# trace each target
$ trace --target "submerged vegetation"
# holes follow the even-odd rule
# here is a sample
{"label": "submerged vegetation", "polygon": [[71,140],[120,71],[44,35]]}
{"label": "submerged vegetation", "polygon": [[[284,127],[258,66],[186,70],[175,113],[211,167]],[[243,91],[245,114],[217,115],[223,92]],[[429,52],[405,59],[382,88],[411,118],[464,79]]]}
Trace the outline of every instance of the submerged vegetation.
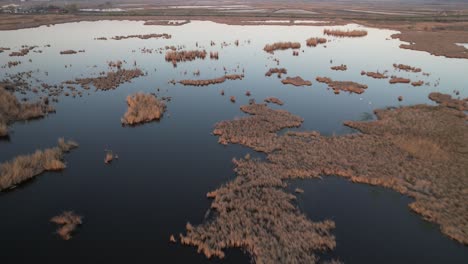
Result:
{"label": "submerged vegetation", "polygon": [[127,125],[134,125],[149,122],[155,120],[160,120],[165,112],[166,106],[164,102],[158,99],[152,94],[137,93],[133,95],[127,96],[128,109],[121,120],[122,124]]}
{"label": "submerged vegetation", "polygon": [[58,141],[58,146],[56,147],[43,150],[37,150],[34,154],[19,156],[10,161],[0,164],[0,191],[10,188],[20,183],[28,180],[46,171],[58,171],[66,168],[63,158],[64,154],[79,146],[75,141],[65,141],[62,137]]}

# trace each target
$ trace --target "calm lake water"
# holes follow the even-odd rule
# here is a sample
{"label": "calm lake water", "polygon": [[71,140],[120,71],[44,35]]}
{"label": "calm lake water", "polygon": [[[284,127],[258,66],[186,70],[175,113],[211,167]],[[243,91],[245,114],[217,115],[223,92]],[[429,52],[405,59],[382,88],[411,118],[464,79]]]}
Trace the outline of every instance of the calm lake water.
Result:
{"label": "calm lake water", "polygon": [[[389,39],[395,31],[371,29],[365,38],[341,39],[330,37],[326,47],[307,48],[304,41],[310,37],[320,37],[325,27],[307,26],[231,26],[209,22],[194,22],[181,26],[144,26],[142,22],[118,21],[73,23],[12,31],[0,31],[0,46],[18,50],[24,45],[37,45],[42,53],[31,52],[25,57],[8,57],[9,51],[0,54],[0,67],[12,59],[22,61],[18,67],[0,69],[0,79],[17,72],[32,71],[34,77],[51,84],[82,77],[95,77],[99,71],[108,71],[107,61],[125,60],[124,68],[133,68],[134,62],[147,74],[111,91],[86,91],[83,97],[74,98],[62,96],[55,105],[57,112],[44,119],[13,124],[9,141],[0,141],[0,163],[41,148],[53,147],[59,137],[71,138],[80,143],[80,147],[66,156],[67,169],[59,173],[46,173],[9,192],[0,193],[0,243],[2,263],[44,262],[49,263],[81,263],[85,262],[140,263],[157,262],[170,263],[248,263],[250,259],[239,250],[228,250],[226,259],[208,261],[193,248],[168,243],[169,235],[184,232],[186,222],[201,224],[210,203],[205,194],[235,177],[231,160],[249,153],[259,155],[241,146],[221,146],[211,134],[215,122],[244,116],[239,107],[253,97],[258,101],[270,96],[281,98],[286,105],[271,107],[285,109],[304,118],[305,122],[299,130],[316,130],[327,135],[355,132],[342,126],[343,121],[367,119],[375,108],[425,103],[434,104],[427,99],[429,93],[435,91],[453,94],[458,89],[462,97],[468,97],[467,78],[468,60],[437,57],[424,52],[399,49],[400,41]],[[324,253],[324,258],[337,258],[347,263],[468,263],[468,248],[442,235],[436,225],[424,221],[406,206],[412,200],[388,189],[352,183],[340,178],[328,177],[323,180],[292,181],[289,188],[300,187],[306,191],[298,199],[298,207],[312,220],[333,219],[336,223],[337,250]],[[140,91],[173,97],[162,120],[135,127],[121,127],[120,120],[127,108],[125,100],[127,95]],[[165,52],[142,53],[141,49],[153,49],[182,45],[187,49],[196,49],[219,52],[219,60],[198,60],[178,64],[177,69],[164,60]],[[64,210],[72,210],[84,216],[84,223],[71,241],[62,241],[54,235],[55,227],[47,220]],[[335,80],[352,81],[366,84],[370,87],[362,95],[343,93],[336,95],[314,79],[318,76],[328,76]],[[169,80],[217,78],[224,75],[224,66],[229,73],[245,73],[245,79],[206,87],[192,87],[168,84]],[[378,80],[359,75],[361,71],[389,70],[388,74],[431,82],[430,86],[415,87],[405,84],[389,85],[388,79]],[[284,86],[276,76],[264,77],[265,72],[272,67],[285,67],[291,77],[298,75],[314,83],[309,87]],[[278,51],[273,55],[263,51],[264,45],[278,41],[299,41],[303,46],[298,57],[292,57],[292,50]],[[99,41],[94,38],[147,33],[169,33],[173,39],[136,39]],[[419,67],[431,76],[395,71],[392,63],[401,63]],[[105,149],[112,149],[120,158],[110,165],[103,164]],[[332,71],[329,67],[346,63],[348,70],[343,72]],[[60,51],[70,49],[87,51],[73,55],[59,55]],[[236,103],[228,102],[231,95],[238,97]],[[17,95],[34,99],[35,94]],[[200,70],[200,76],[192,76],[195,70]],[[247,90],[252,92],[252,97],[244,96]],[[357,25],[349,25],[345,28],[362,28]],[[405,97],[401,103],[397,99],[399,95]]]}

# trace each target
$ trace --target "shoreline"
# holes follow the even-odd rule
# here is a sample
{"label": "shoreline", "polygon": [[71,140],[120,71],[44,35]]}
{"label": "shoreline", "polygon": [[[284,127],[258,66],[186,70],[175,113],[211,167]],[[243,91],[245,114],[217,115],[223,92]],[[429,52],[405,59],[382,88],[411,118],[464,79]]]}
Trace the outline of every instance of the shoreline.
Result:
{"label": "shoreline", "polygon": [[[291,15],[270,17],[257,15],[241,16],[222,16],[218,14],[192,15],[118,15],[111,14],[93,15],[84,14],[76,15],[65,15],[49,14],[45,15],[0,15],[0,31],[15,30],[78,22],[119,21],[137,21],[150,22],[147,26],[151,26],[151,21],[169,21],[175,19],[189,21],[185,23],[175,24],[155,23],[164,26],[182,26],[192,20],[201,21],[209,21],[229,25],[254,26],[260,25],[283,26],[339,26],[353,23],[372,28],[394,30],[400,32],[392,35],[392,39],[398,39],[409,44],[401,44],[400,48],[427,52],[436,56],[443,56],[450,58],[468,59],[468,49],[455,43],[468,43],[468,19],[465,21],[451,20],[445,17],[445,21],[437,22],[430,21],[430,16],[421,21],[415,21],[404,19],[387,21],[370,18],[346,19],[339,16],[333,19],[322,17],[316,17]],[[289,19],[289,23],[284,22]]]}

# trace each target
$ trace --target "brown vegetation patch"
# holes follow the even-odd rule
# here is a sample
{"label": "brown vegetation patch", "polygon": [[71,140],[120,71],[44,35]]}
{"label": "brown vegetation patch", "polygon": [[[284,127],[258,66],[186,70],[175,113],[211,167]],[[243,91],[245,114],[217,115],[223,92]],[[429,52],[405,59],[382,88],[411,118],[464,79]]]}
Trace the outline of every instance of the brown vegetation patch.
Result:
{"label": "brown vegetation patch", "polygon": [[12,57],[15,56],[23,56],[27,55],[30,51],[31,50],[35,48],[35,46],[31,46],[33,47],[25,47],[20,50],[15,52],[12,52],[8,55]]}
{"label": "brown vegetation patch", "polygon": [[218,78],[202,80],[183,80],[179,81],[179,83],[185,86],[207,86],[209,85],[222,83],[226,81],[227,80],[242,80],[244,76],[242,75],[233,74],[229,75],[226,75]]}
{"label": "brown vegetation patch", "polygon": [[335,94],[339,94],[341,90],[342,91],[350,92],[351,93],[362,94],[368,87],[367,85],[361,84],[355,82],[347,81],[334,81],[330,78],[326,77],[318,77],[315,79],[319,82],[328,84],[329,87],[333,90]]}
{"label": "brown vegetation patch", "polygon": [[201,59],[205,59],[206,55],[207,57],[207,52],[204,50],[200,50],[182,51],[170,50],[168,51],[167,51],[165,56],[165,60],[173,63],[174,67],[176,67],[178,61],[179,62],[192,61],[198,58]]}
{"label": "brown vegetation patch", "polygon": [[307,80],[302,79],[300,76],[295,76],[297,77],[287,77],[281,81],[282,83],[286,85],[287,84],[291,84],[295,86],[311,86],[312,84],[312,82]]}
{"label": "brown vegetation patch", "polygon": [[210,59],[218,60],[219,58],[219,53],[217,52],[210,52]]}
{"label": "brown vegetation patch", "polygon": [[422,71],[421,68],[418,68],[403,64],[393,64],[393,66],[396,70],[397,69],[405,71],[417,73]]}
{"label": "brown vegetation patch", "polygon": [[69,81],[68,84],[79,84],[84,88],[89,87],[90,84],[94,85],[96,89],[101,90],[107,90],[116,89],[120,85],[124,83],[129,82],[133,79],[144,75],[143,71],[137,68],[135,69],[129,69],[131,70],[123,69],[119,69],[116,71],[111,71],[106,74],[106,76],[102,76],[93,78],[89,78],[77,79],[74,81]]}
{"label": "brown vegetation patch", "polygon": [[69,240],[73,237],[71,235],[76,228],[80,225],[82,224],[82,216],[76,215],[74,212],[70,211],[66,211],[61,214],[53,217],[50,220],[51,222],[56,224],[60,226],[59,227],[56,232],[63,240]]}
{"label": "brown vegetation patch", "polygon": [[[296,197],[284,191],[285,184],[282,177],[288,178],[281,170],[281,175],[275,173],[276,165],[247,157],[243,160],[234,160],[237,176],[233,181],[206,195],[213,200],[211,209],[217,213],[213,220],[195,227],[188,223],[186,227],[186,235],[180,235],[181,244],[197,246],[199,251],[209,258],[215,256],[220,258],[224,257],[223,249],[231,247],[241,248],[247,251],[256,263],[317,263],[318,257],[313,253],[335,248],[334,238],[330,233],[334,226],[333,221],[311,222],[292,204]],[[217,124],[213,134],[220,136],[220,143],[240,143],[246,145],[251,145],[257,142],[261,144],[259,148],[268,153],[274,149],[270,144],[275,142],[278,138],[276,132],[283,128],[299,126],[302,122],[301,118],[292,115],[285,111],[269,109],[266,105],[252,104],[240,108],[245,112],[252,114],[251,117],[238,119],[233,121],[224,121]]]}
{"label": "brown vegetation patch", "polygon": [[156,38],[171,39],[172,36],[168,34],[164,33],[165,34],[153,34],[137,35],[119,36],[112,37],[112,39],[116,40],[120,40],[133,38],[146,39]]}
{"label": "brown vegetation patch", "polygon": [[287,69],[283,68],[271,68],[265,73],[266,74],[264,75],[269,77],[273,74],[277,74],[278,78],[281,78],[282,74],[287,74]]}
{"label": "brown vegetation patch", "polygon": [[160,120],[160,119],[165,111],[166,107],[165,103],[163,101],[159,100],[152,94],[137,93],[133,95],[127,96],[128,109],[121,121],[125,125],[134,125],[149,122],[155,120]]}
{"label": "brown vegetation patch", "polygon": [[324,34],[326,35],[340,37],[363,37],[368,35],[366,34],[368,34],[366,30],[343,30],[335,29],[337,30],[329,29],[324,29]]}
{"label": "brown vegetation patch", "polygon": [[320,44],[323,44],[327,42],[327,39],[323,38],[310,38],[306,40],[306,45],[310,47],[315,47]]}
{"label": "brown vegetation patch", "polygon": [[190,20],[180,21],[161,20],[160,20],[150,20],[152,21],[147,21],[143,24],[146,25],[164,25],[175,26],[179,26],[184,25],[190,23]]}
{"label": "brown vegetation patch", "polygon": [[429,99],[436,102],[441,105],[444,106],[462,111],[468,111],[468,98],[462,99],[455,99],[450,96],[450,95],[437,92],[434,92],[429,94]]}
{"label": "brown vegetation patch", "polygon": [[45,101],[42,101],[34,103],[23,103],[19,102],[15,96],[0,85],[0,137],[7,136],[8,132],[7,126],[12,123],[18,121],[22,121],[44,117],[47,113],[55,111],[53,107],[46,104]]}
{"label": "brown vegetation patch", "polygon": [[417,86],[421,86],[424,85],[424,81],[420,80],[418,81],[412,82],[411,85],[417,87]]}
{"label": "brown vegetation patch", "polygon": [[332,66],[331,69],[337,71],[346,71],[347,69],[347,65],[342,64],[337,66]]}
{"label": "brown vegetation patch", "polygon": [[390,84],[403,83],[410,83],[411,81],[410,79],[399,77],[392,77],[389,81]]}
{"label": "brown vegetation patch", "polygon": [[18,64],[21,64],[21,61],[8,61],[7,65],[9,69],[10,68],[20,65]]}
{"label": "brown vegetation patch", "polygon": [[275,42],[277,43],[269,44],[265,45],[264,50],[265,51],[270,53],[274,53],[274,51],[279,50],[293,49],[297,49],[301,48],[301,44],[298,42]]}
{"label": "brown vegetation patch", "polygon": [[210,209],[216,212],[214,219],[197,226],[186,225],[186,234],[180,236],[182,244],[195,246],[208,257],[224,257],[224,248],[239,247],[247,251],[256,263],[317,263],[317,256],[313,253],[335,248],[335,239],[330,233],[335,224],[330,221],[315,223],[308,219],[291,203],[295,198],[284,190],[285,180],[318,177],[322,175],[335,175],[348,178],[352,181],[391,188],[416,200],[408,206],[429,221],[440,224],[443,233],[464,244],[468,244],[468,205],[466,201],[466,190],[468,186],[468,127],[465,121],[466,115],[462,112],[442,106],[419,105],[394,109],[375,110],[378,120],[370,122],[345,122],[346,126],[358,129],[362,133],[339,136],[322,136],[316,132],[291,132],[281,135],[276,133],[284,128],[301,126],[302,119],[285,111],[269,109],[266,105],[253,104],[240,107],[251,116],[218,123],[213,132],[218,137],[221,144],[240,144],[267,154],[266,161],[247,158],[234,161],[237,178],[206,195],[213,200]]}
{"label": "brown vegetation patch", "polygon": [[38,150],[34,153],[30,155],[19,156],[10,161],[0,164],[0,191],[7,189],[32,178],[46,171],[54,171],[66,169],[66,166],[63,162],[63,155],[78,146],[78,144],[72,141],[65,142],[62,137],[58,142],[58,146],[56,147],[43,150]]}
{"label": "brown vegetation patch", "polygon": [[379,71],[375,72],[369,72],[361,71],[361,75],[365,75],[372,78],[377,79],[385,79],[389,77],[387,76],[383,73],[377,72]]}
{"label": "brown vegetation patch", "polygon": [[74,50],[64,50],[66,51],[61,51],[60,54],[62,55],[66,55],[75,54],[78,52]]}
{"label": "brown vegetation patch", "polygon": [[278,98],[274,97],[269,97],[263,100],[268,103],[273,103],[279,105],[283,105],[284,103],[283,101]]}

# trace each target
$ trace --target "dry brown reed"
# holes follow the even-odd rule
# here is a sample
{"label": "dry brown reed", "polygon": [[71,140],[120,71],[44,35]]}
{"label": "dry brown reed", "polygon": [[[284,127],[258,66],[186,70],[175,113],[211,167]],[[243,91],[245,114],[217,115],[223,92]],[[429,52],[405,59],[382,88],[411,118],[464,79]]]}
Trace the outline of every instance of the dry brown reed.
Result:
{"label": "dry brown reed", "polygon": [[265,99],[264,98],[264,102],[277,104],[278,105],[283,105],[284,103],[283,101],[278,98],[274,97],[269,97]]}
{"label": "dry brown reed", "polygon": [[302,79],[300,76],[295,76],[297,77],[286,77],[286,78],[282,80],[282,83],[286,85],[286,84],[290,84],[296,86],[311,86],[312,84],[312,82],[307,80]]}
{"label": "dry brown reed", "polygon": [[297,49],[301,48],[301,44],[298,42],[275,42],[277,43],[269,44],[265,45],[264,50],[265,51],[269,53],[274,53],[274,51],[279,50],[293,49]]}
{"label": "dry brown reed", "polygon": [[133,95],[127,96],[128,109],[121,120],[122,124],[127,125],[134,125],[161,119],[166,108],[165,102],[159,100],[152,94],[137,93]]}
{"label": "dry brown reed", "polygon": [[120,36],[116,36],[111,39],[117,40],[120,40],[132,38],[146,39],[155,38],[171,39],[172,36],[168,34],[164,33],[165,34],[154,34],[136,35]]}
{"label": "dry brown reed", "polygon": [[315,79],[319,82],[328,84],[329,88],[333,89],[333,90],[335,94],[339,94],[341,92],[339,91],[344,91],[352,93],[362,94],[368,87],[367,85],[361,84],[355,82],[347,81],[334,81],[330,78],[326,77],[318,77]]}
{"label": "dry brown reed", "polygon": [[320,44],[323,44],[327,42],[327,39],[323,38],[310,38],[306,40],[306,45],[310,47],[315,47]]}
{"label": "dry brown reed", "polygon": [[205,86],[222,83],[226,81],[227,80],[240,80],[245,76],[241,75],[233,74],[231,75],[226,75],[218,78],[202,80],[183,80],[179,81],[179,83],[185,86]]}
{"label": "dry brown reed", "polygon": [[8,130],[7,126],[12,123],[19,121],[23,121],[33,119],[44,117],[47,113],[55,111],[53,107],[48,105],[41,101],[34,103],[20,103],[16,97],[2,86],[0,84],[0,137],[7,136]]}
{"label": "dry brown reed", "polygon": [[347,65],[342,64],[337,66],[332,66],[331,68],[332,70],[341,71],[346,71],[347,69]]}
{"label": "dry brown reed", "polygon": [[56,147],[43,150],[37,150],[34,154],[19,156],[10,161],[0,164],[0,191],[14,186],[20,183],[28,180],[46,171],[56,171],[65,169],[66,167],[65,163],[63,163],[63,155],[78,146],[77,142],[71,141],[66,142],[62,137],[58,142],[58,146]]}
{"label": "dry brown reed", "polygon": [[81,85],[85,90],[90,84],[94,85],[96,89],[101,90],[111,90],[115,89],[119,86],[124,83],[129,82],[133,79],[145,75],[141,69],[136,68],[131,70],[123,69],[119,69],[116,71],[109,71],[105,76],[101,76],[93,78],[89,78],[77,79],[74,81],[68,81],[69,84],[77,84]]}
{"label": "dry brown reed", "polygon": [[75,54],[78,52],[74,50],[65,50],[60,52],[61,55],[66,55]]}
{"label": "dry brown reed", "polygon": [[264,75],[269,77],[273,74],[277,74],[278,78],[281,78],[282,74],[287,74],[287,69],[283,68],[271,68],[265,73],[266,74]]}
{"label": "dry brown reed", "polygon": [[430,100],[434,101],[443,106],[456,109],[462,111],[467,111],[468,109],[468,98],[462,99],[455,99],[450,96],[450,95],[437,92],[433,92],[428,95]]}
{"label": "dry brown reed", "polygon": [[372,78],[377,79],[385,79],[389,77],[387,76],[383,73],[377,72],[379,71],[375,72],[369,72],[361,71],[361,75],[365,75]]}
{"label": "dry brown reed", "polygon": [[405,83],[410,83],[411,81],[410,79],[399,77],[392,77],[389,81],[390,84],[404,83],[407,84]]}
{"label": "dry brown reed", "polygon": [[393,66],[396,70],[397,69],[405,71],[417,73],[422,71],[422,69],[420,68],[413,67],[408,65],[400,64],[393,64]]}
{"label": "dry brown reed", "polygon": [[75,230],[78,226],[82,224],[82,218],[84,217],[75,214],[74,212],[70,211],[66,211],[61,214],[53,217],[49,221],[58,225],[60,225],[59,226],[56,232],[63,240],[69,240],[73,237],[71,235]]}
{"label": "dry brown reed", "polygon": [[180,51],[170,50],[168,51],[167,51],[165,56],[165,60],[173,63],[174,67],[176,67],[178,62],[192,61],[198,58],[199,59],[203,59],[207,56],[207,52],[204,50],[200,50]]}
{"label": "dry brown reed", "polygon": [[325,35],[327,35],[339,37],[363,37],[368,35],[366,34],[368,34],[366,30],[343,30],[335,29],[337,30],[329,29],[325,29],[324,32]]}

